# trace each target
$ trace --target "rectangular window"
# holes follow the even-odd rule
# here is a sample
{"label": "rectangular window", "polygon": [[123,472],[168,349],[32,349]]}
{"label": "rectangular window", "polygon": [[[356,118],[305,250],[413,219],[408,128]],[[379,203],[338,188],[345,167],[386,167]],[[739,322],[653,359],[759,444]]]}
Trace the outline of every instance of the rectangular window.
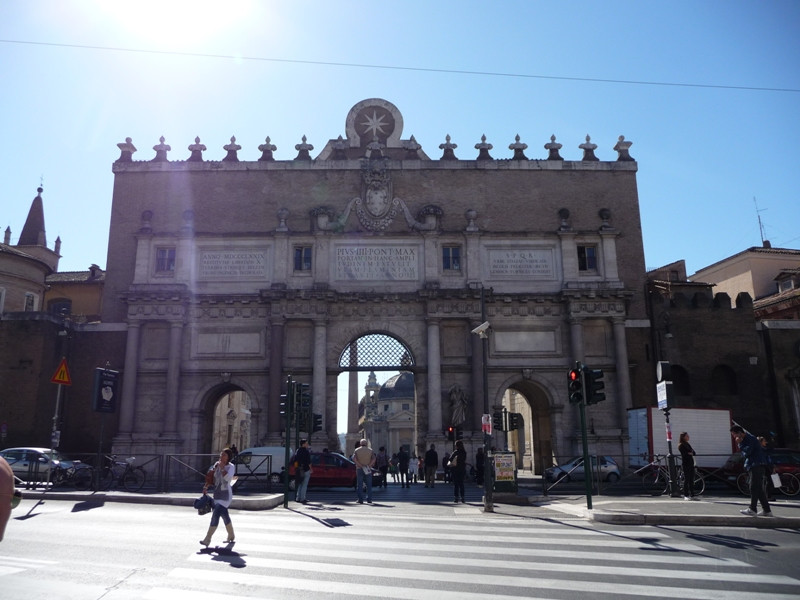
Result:
{"label": "rectangular window", "polygon": [[174,247],[161,247],[156,249],[156,273],[171,273],[175,271],[175,260],[176,252]]}
{"label": "rectangular window", "polygon": [[312,247],[308,246],[301,246],[299,247],[295,247],[294,252],[294,271],[311,271],[312,265]]}
{"label": "rectangular window", "polygon": [[577,247],[578,253],[578,259],[579,271],[597,271],[597,250],[596,246],[590,245],[580,245]]}
{"label": "rectangular window", "polygon": [[456,271],[460,270],[460,246],[443,246],[443,270],[451,270]]}

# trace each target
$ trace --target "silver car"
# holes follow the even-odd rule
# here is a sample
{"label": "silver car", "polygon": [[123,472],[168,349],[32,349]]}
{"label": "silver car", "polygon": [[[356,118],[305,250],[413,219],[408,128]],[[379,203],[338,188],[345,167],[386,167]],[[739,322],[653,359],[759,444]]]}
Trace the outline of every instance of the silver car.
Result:
{"label": "silver car", "polygon": [[[556,481],[560,480],[569,481],[572,479],[580,480],[584,480],[584,472],[583,457],[579,456],[571,459],[561,465],[552,467],[545,470],[545,476],[548,481]],[[617,482],[620,478],[620,472],[619,467],[615,460],[609,456],[591,456],[592,471],[596,474],[598,470],[598,457],[599,459],[599,465],[600,477],[604,480],[610,482]]]}
{"label": "silver car", "polygon": [[66,469],[73,467],[73,461],[66,459],[59,451],[38,447],[22,447],[18,448],[10,448],[0,451],[0,455],[9,463],[15,476],[23,481],[36,480],[43,481],[48,479],[48,472],[51,466]]}

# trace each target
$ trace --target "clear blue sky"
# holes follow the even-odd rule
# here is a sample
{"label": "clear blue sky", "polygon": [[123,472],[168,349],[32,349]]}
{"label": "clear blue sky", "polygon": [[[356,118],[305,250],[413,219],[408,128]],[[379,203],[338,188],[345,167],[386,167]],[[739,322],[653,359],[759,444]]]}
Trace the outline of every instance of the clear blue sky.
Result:
{"label": "clear blue sky", "polygon": [[601,160],[614,160],[613,147],[620,133],[633,142],[631,154],[639,163],[638,179],[647,267],[654,268],[684,257],[689,273],[761,242],[758,214],[772,246],[800,248],[800,167],[800,1],[745,2],[471,2],[329,2],[193,1],[5,0],[0,4],[0,81],[2,85],[0,127],[1,228],[11,227],[15,244],[42,176],[48,245],[62,237],[61,271],[86,269],[93,262],[105,268],[116,144],[130,136],[139,150],[134,159],[149,160],[161,134],[172,147],[171,159],[185,159],[196,135],[207,145],[206,159],[221,159],[232,134],[243,147],[239,158],[254,161],[266,135],[278,146],[277,159],[291,159],[303,134],[318,152],[328,139],[343,135],[347,111],[363,98],[380,97],[395,103],[405,117],[404,138],[413,134],[430,156],[438,158],[445,135],[451,134],[460,158],[473,159],[482,133],[494,147],[494,158],[510,158],[509,145],[519,133],[531,158],[546,158],[545,143],[555,133],[565,159],[580,159],[579,145],[589,133]]}

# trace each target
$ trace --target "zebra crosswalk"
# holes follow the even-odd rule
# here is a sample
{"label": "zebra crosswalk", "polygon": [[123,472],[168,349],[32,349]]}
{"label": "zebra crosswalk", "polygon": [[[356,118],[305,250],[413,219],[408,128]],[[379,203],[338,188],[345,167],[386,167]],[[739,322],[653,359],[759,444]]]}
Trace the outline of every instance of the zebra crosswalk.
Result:
{"label": "zebra crosswalk", "polygon": [[198,593],[227,594],[233,597],[279,599],[308,598],[337,600],[353,598],[463,600],[607,598],[719,599],[732,600],[788,600],[800,597],[800,579],[766,572],[745,560],[720,557],[709,548],[656,528],[601,528],[583,521],[566,523],[476,515],[465,512],[458,516],[416,516],[377,510],[369,513],[342,506],[329,518],[329,510],[272,511],[268,514],[236,514],[237,544],[193,553],[167,572],[162,585],[147,590],[145,600],[196,598]]}

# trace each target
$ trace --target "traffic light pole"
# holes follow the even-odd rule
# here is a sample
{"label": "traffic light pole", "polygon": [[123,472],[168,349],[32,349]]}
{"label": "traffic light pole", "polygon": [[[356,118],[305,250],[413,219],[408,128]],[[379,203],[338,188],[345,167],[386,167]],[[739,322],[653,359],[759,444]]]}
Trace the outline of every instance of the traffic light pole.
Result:
{"label": "traffic light pole", "polygon": [[582,400],[579,404],[580,422],[583,454],[584,474],[585,488],[587,503],[587,509],[592,509],[592,480],[588,444],[586,423],[585,410],[586,400],[587,394],[585,377],[582,363],[576,360],[576,367],[581,373]]}
{"label": "traffic light pole", "polygon": [[295,385],[290,374],[287,378],[287,389],[285,409],[286,411],[285,438],[284,485],[284,508],[288,508],[289,496],[289,476],[290,454],[290,449],[292,425],[295,396]]}

